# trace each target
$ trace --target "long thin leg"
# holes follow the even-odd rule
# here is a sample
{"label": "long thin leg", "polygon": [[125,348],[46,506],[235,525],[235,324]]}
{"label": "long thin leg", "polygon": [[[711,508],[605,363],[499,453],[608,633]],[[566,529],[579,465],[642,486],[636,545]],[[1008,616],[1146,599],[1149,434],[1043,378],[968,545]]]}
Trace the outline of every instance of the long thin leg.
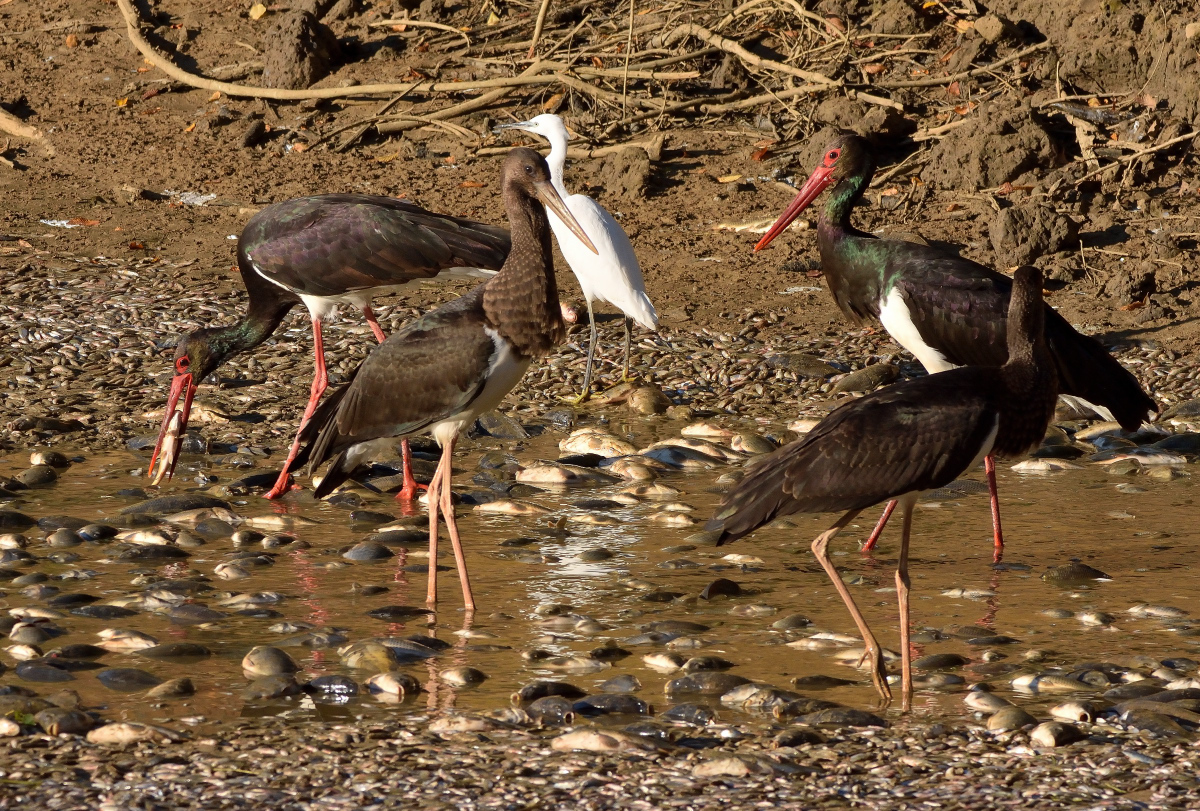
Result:
{"label": "long thin leg", "polygon": [[910,615],[909,599],[910,583],[908,572],[908,557],[913,501],[912,497],[905,497],[903,507],[902,518],[903,526],[900,553],[896,571],[896,582],[900,619],[901,670],[902,709],[907,712],[910,708],[913,691],[911,668]]}
{"label": "long thin leg", "polygon": [[1003,557],[1004,546],[1001,523],[995,469],[995,461],[993,455],[987,455],[984,461],[985,471],[989,488],[994,534],[994,562],[999,563]]}
{"label": "long thin leg", "polygon": [[299,450],[301,433],[314,412],[320,399],[328,384],[328,380],[324,357],[321,321],[313,318],[312,325],[314,338],[315,370],[308,403],[304,412],[295,438],[276,483],[264,496],[268,499],[276,499],[291,489],[289,470]]}
{"label": "long thin leg", "polygon": [[370,305],[364,305],[362,310],[367,321],[373,332],[378,343],[382,343],[386,337],[380,326],[376,317]]}
{"label": "long thin leg", "polygon": [[624,361],[622,382],[630,382],[629,372],[631,349],[631,320],[627,315],[624,319]]}
{"label": "long thin leg", "polygon": [[886,679],[886,668],[879,643],[868,626],[838,571],[828,556],[827,547],[830,540],[855,518],[860,510],[850,510],[835,525],[815,539],[812,544],[812,552],[829,577],[850,613],[864,641],[866,658],[870,660],[872,681],[883,702],[891,702],[891,692]]}
{"label": "long thin leg", "polygon": [[438,529],[438,504],[439,488],[443,466],[447,464],[450,457],[449,451],[443,447],[443,454],[430,485],[428,493],[429,528],[429,559],[427,597],[427,604],[431,609],[436,607],[437,601],[437,563]]}
{"label": "long thin leg", "polygon": [[897,502],[892,499],[887,505],[876,526],[867,540],[860,550],[863,553],[867,553],[873,550],[883,530],[895,509]]}
{"label": "long thin leg", "polygon": [[[451,480],[452,468],[448,463],[442,473],[442,478],[439,484],[441,488],[442,513],[447,526],[463,593],[465,608],[469,614],[475,610],[475,606],[466,565],[465,557],[457,527],[452,498]],[[454,440],[451,440],[445,450],[447,460],[454,445]]]}
{"label": "long thin leg", "polygon": [[594,358],[598,336],[592,301],[588,299],[587,304],[590,328],[590,335],[589,346],[585,370],[585,378],[581,395],[574,401],[577,405],[587,400],[590,396],[590,392]]}

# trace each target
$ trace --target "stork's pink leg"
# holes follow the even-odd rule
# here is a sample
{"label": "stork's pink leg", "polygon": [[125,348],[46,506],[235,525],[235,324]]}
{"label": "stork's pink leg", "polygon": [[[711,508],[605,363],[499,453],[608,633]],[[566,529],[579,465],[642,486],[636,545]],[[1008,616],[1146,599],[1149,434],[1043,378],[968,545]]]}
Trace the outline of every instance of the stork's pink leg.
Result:
{"label": "stork's pink leg", "polygon": [[[411,471],[412,465],[411,452],[408,440],[404,439],[401,443],[403,466],[403,486],[397,494],[396,499],[402,501],[410,501],[415,497],[417,490],[428,490],[428,486],[417,483],[414,478]],[[373,311],[369,305],[364,305],[363,312],[365,317],[379,343],[383,342],[386,336],[383,332]]]}
{"label": "stork's pink leg", "polygon": [[894,499],[888,503],[876,526],[866,542],[862,547],[860,551],[864,553],[870,552],[876,544],[883,530],[896,507],[897,503]]}
{"label": "stork's pink leg", "polygon": [[295,438],[276,483],[264,496],[268,499],[275,499],[292,489],[289,472],[291,465],[299,450],[301,432],[314,413],[321,396],[328,386],[328,380],[324,357],[321,323],[319,319],[313,319],[312,324],[314,337],[315,371],[308,402]]}
{"label": "stork's pink leg", "polygon": [[380,344],[385,340],[385,336],[372,309],[368,304],[363,307],[363,313],[377,340]]}
{"label": "stork's pink leg", "polygon": [[987,455],[984,460],[985,470],[989,488],[994,534],[994,562],[999,564],[1003,555],[1004,546],[999,508],[998,493],[995,471],[995,461],[993,455]]}

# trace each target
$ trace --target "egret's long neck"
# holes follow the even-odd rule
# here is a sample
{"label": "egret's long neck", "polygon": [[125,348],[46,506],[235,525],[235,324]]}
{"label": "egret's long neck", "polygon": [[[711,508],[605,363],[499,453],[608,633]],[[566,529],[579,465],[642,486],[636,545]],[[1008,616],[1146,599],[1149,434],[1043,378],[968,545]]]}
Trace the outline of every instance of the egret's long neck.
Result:
{"label": "egret's long neck", "polygon": [[567,154],[567,147],[568,139],[566,133],[556,131],[544,135],[551,146],[551,151],[546,160],[550,171],[552,184],[561,197],[565,200],[568,195],[564,181],[564,171]]}

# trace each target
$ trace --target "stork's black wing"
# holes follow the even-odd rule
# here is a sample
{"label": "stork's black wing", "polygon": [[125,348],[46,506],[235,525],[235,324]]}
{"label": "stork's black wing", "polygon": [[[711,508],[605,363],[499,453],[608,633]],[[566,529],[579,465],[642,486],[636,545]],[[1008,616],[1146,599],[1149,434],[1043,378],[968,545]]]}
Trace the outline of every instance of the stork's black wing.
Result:
{"label": "stork's black wing", "polygon": [[508,229],[436,213],[394,198],[364,195],[340,194],[298,198],[275,204],[256,214],[245,227],[239,241],[239,255],[264,277],[297,293],[315,296],[334,296],[375,287],[396,286],[458,266],[499,270],[511,248]]}
{"label": "stork's black wing", "polygon": [[725,497],[709,526],[722,532],[719,544],[735,540],[778,517],[799,512],[829,512],[859,509],[909,493],[945,486],[965,472],[974,460],[989,448],[999,422],[997,379],[995,369],[964,368],[905,382],[883,389],[838,408],[803,438],[780,449],[753,465],[734,489]]}

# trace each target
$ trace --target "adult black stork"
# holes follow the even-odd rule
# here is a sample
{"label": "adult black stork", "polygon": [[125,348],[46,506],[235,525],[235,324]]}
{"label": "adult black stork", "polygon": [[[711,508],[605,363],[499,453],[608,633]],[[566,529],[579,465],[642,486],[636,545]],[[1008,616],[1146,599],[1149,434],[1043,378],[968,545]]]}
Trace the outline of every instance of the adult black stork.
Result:
{"label": "adult black stork", "polygon": [[[150,468],[155,483],[172,476],[196,387],[228,358],[264,343],[295,305],[303,302],[310,314],[314,338],[315,370],[309,398],[300,426],[309,421],[327,384],[321,324],[341,303],[361,308],[379,343],[386,338],[369,304],[373,297],[391,292],[416,279],[429,278],[456,266],[498,270],[508,253],[510,240],[505,228],[434,213],[395,198],[352,194],[331,194],[287,200],[267,207],[252,217],[239,238],[237,255],[239,269],[249,297],[246,315],[230,326],[198,329],[179,341],[174,361],[175,374]],[[289,471],[299,447],[299,430],[278,478],[266,498],[277,498],[290,488]],[[411,456],[406,441],[403,446],[404,485],[396,498],[411,499],[417,486],[411,472]]]}
{"label": "adult black stork", "polygon": [[945,486],[989,455],[1008,457],[1022,454],[1041,440],[1055,410],[1057,385],[1056,365],[1045,336],[1040,272],[1028,266],[1017,271],[1008,309],[1007,359],[1002,367],[969,366],[898,383],[840,406],[804,437],[772,453],[748,469],[745,476],[725,498],[708,527],[719,531],[718,545],[736,540],[778,517],[801,512],[846,512],[831,528],[814,539],[812,551],[836,587],[862,635],[875,689],[885,701],[891,698],[882,651],[827,553],[827,544],[865,508],[886,500],[897,500],[902,510],[903,528],[896,578],[900,616],[902,664],[902,692],[906,707],[912,692],[909,629],[908,551],[913,504],[922,492]]}
{"label": "adult black stork", "polygon": [[[861,137],[846,134],[836,139],[824,152],[821,165],[807,178],[792,202],[754,248],[761,251],[829,186],[837,183],[818,219],[817,240],[824,276],[840,310],[855,323],[877,318],[893,339],[915,356],[930,374],[965,365],[1000,366],[1006,359],[1006,319],[1012,287],[1012,279],[980,264],[913,242],[879,239],[850,225],[850,213],[870,183],[875,167],[869,144]],[[1159,409],[1133,376],[1093,338],[1080,334],[1046,303],[1044,316],[1047,344],[1057,372],[1060,396],[1082,401],[1127,430],[1134,430]],[[989,456],[984,461],[991,499],[994,534],[994,560],[1000,561],[1003,545],[993,458]],[[890,503],[862,550],[872,549],[896,505]]]}
{"label": "adult black stork", "polygon": [[442,456],[429,488],[430,543],[427,602],[436,606],[437,511],[442,510],[453,548],[467,611],[475,608],[451,499],[452,452],[459,432],[482,414],[496,407],[521,378],[533,359],[547,353],[565,337],[555,278],[546,210],[553,211],[592,252],[597,250],[554,188],[547,164],[535,150],[517,147],[509,153],[502,168],[502,189],[512,237],[512,248],[499,273],[463,296],[411,322],[383,342],[356,368],[349,382],[331,395],[317,410],[303,433],[310,472],[329,458],[333,460],[314,492],[323,497],[349,477],[372,441],[430,433],[442,447]]}

